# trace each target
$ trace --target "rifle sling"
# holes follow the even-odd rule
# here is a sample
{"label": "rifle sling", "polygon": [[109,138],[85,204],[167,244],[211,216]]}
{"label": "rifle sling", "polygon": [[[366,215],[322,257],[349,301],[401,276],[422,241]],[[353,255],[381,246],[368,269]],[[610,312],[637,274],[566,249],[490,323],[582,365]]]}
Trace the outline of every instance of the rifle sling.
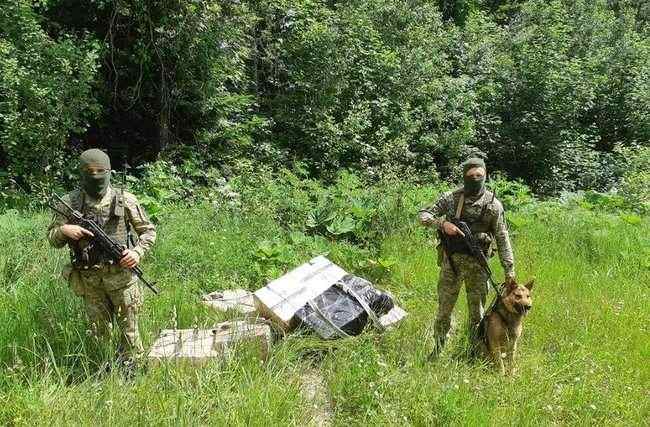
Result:
{"label": "rifle sling", "polygon": [[455,215],[456,220],[460,220],[462,212],[462,211],[464,207],[465,196],[464,193],[461,193],[458,204],[457,205]]}
{"label": "rifle sling", "polygon": [[[465,197],[464,193],[461,193],[456,209],[455,216],[455,220],[460,220],[462,216],[462,212],[464,208]],[[487,208],[487,204],[484,204],[481,209],[481,213],[477,219],[471,222],[472,224],[476,223],[480,223],[483,219]],[[491,205],[495,199],[495,193],[493,193],[490,203]]]}

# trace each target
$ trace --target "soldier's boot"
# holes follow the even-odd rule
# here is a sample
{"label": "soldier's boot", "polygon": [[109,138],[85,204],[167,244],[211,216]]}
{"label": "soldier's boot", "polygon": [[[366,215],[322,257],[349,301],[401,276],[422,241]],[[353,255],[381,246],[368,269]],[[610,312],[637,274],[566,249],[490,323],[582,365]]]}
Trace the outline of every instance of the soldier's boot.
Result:
{"label": "soldier's boot", "polygon": [[118,346],[117,353],[117,364],[123,377],[127,380],[132,380],[140,372],[146,372],[147,367],[143,349],[140,341],[138,340],[134,342],[127,337],[123,330],[121,331],[122,339]]}
{"label": "soldier's boot", "polygon": [[446,335],[441,336],[443,337],[437,337],[436,336],[433,350],[429,354],[427,357],[427,361],[431,362],[437,360],[444,348],[446,341]]}
{"label": "soldier's boot", "polygon": [[439,310],[437,316],[434,326],[434,347],[432,351],[428,356],[427,360],[431,361],[435,360],[439,357],[443,350],[447,340],[451,326],[451,316],[449,311],[445,311]]}
{"label": "soldier's boot", "polygon": [[121,340],[118,346],[117,353],[117,362],[125,379],[131,380],[135,377],[136,373],[147,369],[146,367],[144,355],[144,351],[138,334],[134,340],[133,337],[134,336],[123,330],[121,332]]}

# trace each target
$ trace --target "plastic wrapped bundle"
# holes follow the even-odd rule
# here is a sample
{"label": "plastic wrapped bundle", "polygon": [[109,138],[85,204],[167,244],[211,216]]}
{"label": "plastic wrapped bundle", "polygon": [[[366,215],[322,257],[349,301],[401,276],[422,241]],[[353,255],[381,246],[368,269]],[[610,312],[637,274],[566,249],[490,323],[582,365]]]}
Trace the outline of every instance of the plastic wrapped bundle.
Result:
{"label": "plastic wrapped bundle", "polygon": [[360,334],[370,319],[376,326],[382,328],[378,318],[387,313],[393,308],[394,304],[390,296],[374,288],[371,283],[361,278],[351,275],[347,275],[317,297],[311,300],[296,312],[296,317],[300,320],[301,324],[312,329],[324,339],[332,339]]}

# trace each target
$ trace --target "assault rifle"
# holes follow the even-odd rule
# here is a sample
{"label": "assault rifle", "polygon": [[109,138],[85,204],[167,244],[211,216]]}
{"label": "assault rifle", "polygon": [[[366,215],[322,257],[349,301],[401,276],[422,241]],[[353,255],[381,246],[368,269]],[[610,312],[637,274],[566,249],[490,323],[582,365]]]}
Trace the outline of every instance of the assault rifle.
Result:
{"label": "assault rifle", "polygon": [[[492,272],[487,258],[481,247],[480,243],[472,233],[470,228],[466,222],[454,218],[454,219],[448,221],[455,225],[464,235],[464,237],[460,236],[461,235],[454,237],[460,241],[454,242],[457,248],[459,244],[466,249],[472,257],[476,259],[487,274],[488,276],[488,280],[499,298],[500,291],[496,283],[493,278]],[[455,273],[457,273],[456,268],[450,255],[451,255],[452,251],[450,251],[452,244],[449,237],[440,229],[439,234],[442,245],[446,252],[450,263]]]}
{"label": "assault rifle", "polygon": [[[66,208],[66,212],[62,212],[51,200],[48,200],[48,206],[53,210],[67,219],[68,223],[80,226],[91,232],[94,236],[90,238],[93,244],[97,244],[105,254],[109,256],[111,260],[119,264],[125,246],[121,244],[105,233],[103,229],[94,221],[83,216],[82,213],[76,210],[68,204],[57,194],[53,194],[53,198],[62,206]],[[159,290],[155,287],[155,283],[150,283],[144,278],[144,274],[138,265],[130,269],[154,294],[159,295]]]}

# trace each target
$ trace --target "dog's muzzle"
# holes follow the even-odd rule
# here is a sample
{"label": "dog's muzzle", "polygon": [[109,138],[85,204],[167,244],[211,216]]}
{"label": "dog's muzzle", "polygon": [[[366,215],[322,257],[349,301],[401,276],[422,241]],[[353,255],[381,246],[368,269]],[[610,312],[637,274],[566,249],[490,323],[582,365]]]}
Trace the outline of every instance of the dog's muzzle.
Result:
{"label": "dog's muzzle", "polygon": [[515,308],[519,314],[527,314],[532,307],[532,305],[515,304]]}

